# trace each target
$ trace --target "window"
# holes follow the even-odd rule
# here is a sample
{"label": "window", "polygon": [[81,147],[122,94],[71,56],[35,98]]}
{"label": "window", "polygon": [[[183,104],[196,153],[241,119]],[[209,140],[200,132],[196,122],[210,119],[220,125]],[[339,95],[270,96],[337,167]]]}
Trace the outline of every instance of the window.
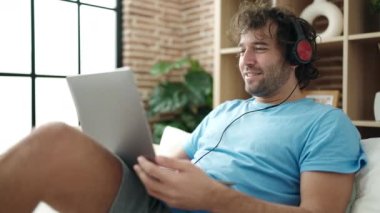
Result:
{"label": "window", "polygon": [[0,129],[0,153],[2,153],[28,133],[34,127],[50,121],[62,121],[72,125],[78,125],[76,112],[65,78],[66,76],[84,73],[93,73],[109,71],[121,66],[121,34],[121,0],[2,0],[0,4],[0,27],[2,31],[0,35]]}

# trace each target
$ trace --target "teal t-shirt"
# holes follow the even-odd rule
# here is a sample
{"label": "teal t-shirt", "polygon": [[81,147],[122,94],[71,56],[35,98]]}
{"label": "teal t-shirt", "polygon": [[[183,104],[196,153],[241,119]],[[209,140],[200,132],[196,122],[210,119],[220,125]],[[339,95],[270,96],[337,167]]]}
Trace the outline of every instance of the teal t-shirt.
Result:
{"label": "teal t-shirt", "polygon": [[[287,102],[275,107],[259,111],[255,110],[266,108],[271,105],[256,102],[254,98],[247,100],[236,100],[227,102],[214,109],[201,123],[192,134],[191,138],[185,145],[185,151],[193,163],[210,150],[214,149],[195,164],[214,179],[233,183],[232,188],[253,197],[271,202],[289,205],[300,205],[300,174],[305,171],[319,171],[343,173],[355,173],[367,162],[360,144],[360,135],[355,127],[342,110],[316,103],[309,99],[302,99],[292,102]],[[244,113],[246,114],[229,125],[232,121]],[[223,131],[225,131],[219,145],[215,148],[222,135]]]}

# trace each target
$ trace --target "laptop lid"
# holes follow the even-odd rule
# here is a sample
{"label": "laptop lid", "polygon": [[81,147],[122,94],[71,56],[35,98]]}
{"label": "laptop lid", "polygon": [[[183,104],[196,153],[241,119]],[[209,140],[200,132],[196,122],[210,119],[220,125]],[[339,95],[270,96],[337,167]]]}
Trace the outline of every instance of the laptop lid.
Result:
{"label": "laptop lid", "polygon": [[125,67],[111,72],[70,76],[66,78],[75,104],[82,131],[89,136],[125,161],[130,166],[136,163],[136,158],[141,155],[153,160],[155,155],[152,142],[153,142],[147,119],[137,87],[134,80],[133,72]]}

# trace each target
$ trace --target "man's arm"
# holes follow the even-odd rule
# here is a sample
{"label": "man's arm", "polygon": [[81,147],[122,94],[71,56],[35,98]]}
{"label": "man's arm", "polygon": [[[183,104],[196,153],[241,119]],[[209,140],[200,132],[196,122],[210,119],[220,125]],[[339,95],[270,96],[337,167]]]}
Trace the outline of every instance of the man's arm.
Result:
{"label": "man's arm", "polygon": [[[353,182],[354,178],[354,174],[343,174],[320,172],[304,172],[301,177],[301,202],[299,207],[294,207],[270,203],[247,196],[233,190],[224,190],[227,192],[219,191],[216,204],[212,211],[213,212],[233,212],[234,210],[240,212],[260,212],[264,213],[269,212],[281,212],[285,213],[302,212],[317,212],[326,213],[330,212],[334,213],[339,212],[343,213],[345,211],[351,196]],[[227,205],[223,205],[223,202],[227,202]]]}
{"label": "man's arm", "polygon": [[[274,204],[250,197],[239,192],[231,189],[216,181],[210,178],[198,168],[187,161],[158,157],[157,160],[158,166],[141,157],[138,159],[139,164],[134,167],[138,175],[144,184],[149,194],[165,202],[169,205],[173,207],[185,209],[201,209],[213,212],[258,212],[262,213],[271,212],[335,212],[344,212],[350,198],[354,176],[353,174],[342,174],[319,172],[304,172],[301,176],[301,202],[299,207]],[[171,168],[166,169],[162,167]]]}

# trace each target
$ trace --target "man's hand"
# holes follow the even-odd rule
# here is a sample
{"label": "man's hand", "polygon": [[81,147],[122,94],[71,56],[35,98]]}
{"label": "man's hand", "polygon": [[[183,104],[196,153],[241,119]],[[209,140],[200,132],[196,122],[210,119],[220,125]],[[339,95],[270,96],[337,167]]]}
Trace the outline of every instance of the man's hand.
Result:
{"label": "man's hand", "polygon": [[160,157],[156,158],[156,165],[142,157],[138,157],[138,164],[133,167],[145,186],[149,194],[165,202],[172,207],[191,210],[208,210],[212,212],[258,212],[262,213],[271,212],[293,213],[320,212],[344,212],[350,197],[354,176],[354,174],[340,174],[324,172],[304,172],[301,176],[301,202],[300,206],[291,206],[271,203],[251,197],[237,191],[233,190],[210,178],[198,168],[189,161]]}
{"label": "man's hand", "polygon": [[156,164],[142,157],[138,157],[138,164],[134,165],[134,169],[145,186],[146,189],[149,194],[167,203],[169,206],[184,209],[201,209],[206,210],[212,202],[214,195],[219,190],[224,190],[226,187],[208,177],[204,172],[187,160],[182,160],[158,156],[160,157],[156,157]]}

